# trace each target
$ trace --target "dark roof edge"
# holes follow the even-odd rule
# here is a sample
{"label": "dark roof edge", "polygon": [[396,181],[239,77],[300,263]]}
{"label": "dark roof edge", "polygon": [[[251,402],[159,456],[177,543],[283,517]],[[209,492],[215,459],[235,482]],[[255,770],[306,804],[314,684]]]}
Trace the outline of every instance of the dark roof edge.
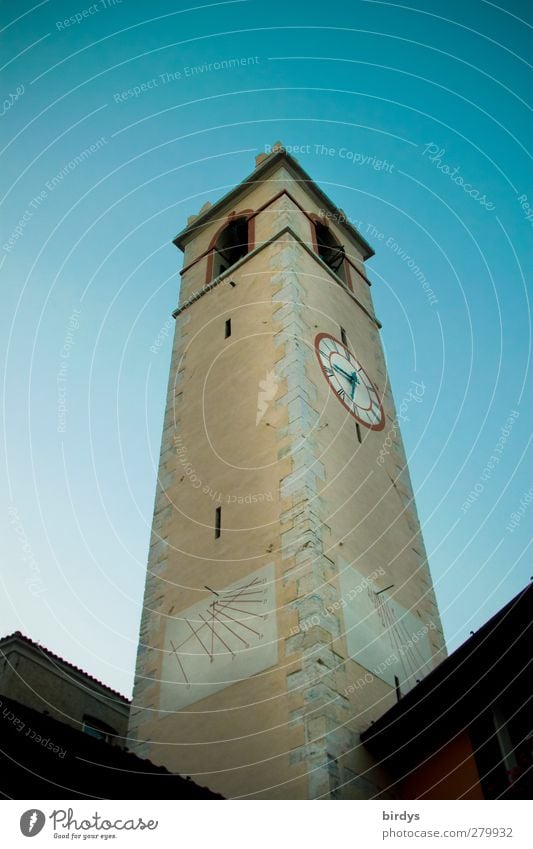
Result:
{"label": "dark roof edge", "polygon": [[[147,778],[152,775],[173,779],[178,783],[187,786],[191,785],[206,796],[225,801],[225,797],[206,786],[200,785],[190,776],[176,772],[172,772],[164,766],[156,764],[133,751],[126,746],[113,744],[88,735],[76,727],[63,723],[60,719],[37,710],[8,696],[2,695],[2,700],[12,708],[16,707],[16,713],[23,718],[32,717],[31,727],[36,730],[48,726],[57,729],[55,736],[62,745],[66,738],[81,741],[98,753],[106,752],[108,756],[103,762],[100,758],[99,764],[104,768],[112,770],[116,773],[125,772],[135,774],[137,779]],[[40,775],[40,779],[48,781],[47,775]],[[131,738],[126,737],[122,738],[127,744]],[[95,763],[88,761],[89,766]],[[16,736],[16,730],[11,733]]]}
{"label": "dark roof edge", "polygon": [[183,251],[189,236],[206,224],[212,216],[217,214],[234,199],[240,195],[243,189],[264,177],[273,168],[284,159],[301,178],[301,182],[305,183],[311,191],[315,193],[324,205],[336,214],[337,219],[335,223],[346,230],[362,247],[365,261],[374,255],[374,250],[354,226],[347,220],[345,215],[332,201],[303,168],[298,161],[283,149],[269,154],[266,159],[257,166],[252,173],[189,224],[173,238],[173,243]]}

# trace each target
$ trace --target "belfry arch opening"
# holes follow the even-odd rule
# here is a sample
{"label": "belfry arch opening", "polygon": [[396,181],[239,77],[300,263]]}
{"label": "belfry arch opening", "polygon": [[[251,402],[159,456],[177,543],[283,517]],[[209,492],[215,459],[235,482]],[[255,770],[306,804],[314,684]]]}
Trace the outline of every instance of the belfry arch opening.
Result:
{"label": "belfry arch opening", "polygon": [[232,266],[248,253],[248,220],[244,217],[239,217],[231,220],[220,233],[214,247],[213,270],[212,278],[215,278]]}
{"label": "belfry arch opening", "polygon": [[345,284],[347,283],[344,260],[345,260],[345,251],[344,246],[340,244],[328,226],[319,221],[314,221],[317,248],[317,252],[319,256],[326,264]]}

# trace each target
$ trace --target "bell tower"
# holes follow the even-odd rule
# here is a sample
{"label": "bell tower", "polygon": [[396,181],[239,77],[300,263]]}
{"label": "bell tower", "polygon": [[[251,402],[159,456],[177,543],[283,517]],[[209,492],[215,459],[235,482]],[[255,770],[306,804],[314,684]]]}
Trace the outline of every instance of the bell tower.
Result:
{"label": "bell tower", "polygon": [[[135,752],[232,798],[370,798],[386,787],[386,778],[359,740],[359,734],[444,658],[444,641],[386,368],[365,263],[373,254],[371,247],[279,142],[268,155],[258,155],[254,172],[213,206],[207,202],[174,241],[185,254],[164,424],[129,734]],[[424,394],[422,382],[407,387],[413,399]]]}

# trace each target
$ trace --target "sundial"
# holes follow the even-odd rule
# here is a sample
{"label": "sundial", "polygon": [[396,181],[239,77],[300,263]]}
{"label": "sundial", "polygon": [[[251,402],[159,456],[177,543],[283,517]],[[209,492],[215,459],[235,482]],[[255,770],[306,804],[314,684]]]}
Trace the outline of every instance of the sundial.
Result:
{"label": "sundial", "polygon": [[395,687],[397,678],[403,693],[415,686],[417,680],[425,676],[432,668],[431,632],[435,626],[399,604],[389,591],[379,589],[375,584],[352,567],[343,565],[340,577],[341,593],[345,603],[343,607],[347,648],[350,657],[374,675]]}
{"label": "sundial", "polygon": [[179,709],[267,668],[277,662],[275,586],[274,566],[268,566],[228,586],[217,588],[205,587],[207,598],[189,608],[175,613],[173,618],[167,620],[162,670],[161,707],[166,710]]}

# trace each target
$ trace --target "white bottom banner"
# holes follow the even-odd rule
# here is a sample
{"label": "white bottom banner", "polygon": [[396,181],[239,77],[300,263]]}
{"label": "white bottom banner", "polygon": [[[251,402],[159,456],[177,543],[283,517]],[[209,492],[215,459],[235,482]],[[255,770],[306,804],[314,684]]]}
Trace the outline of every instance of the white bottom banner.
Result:
{"label": "white bottom banner", "polygon": [[445,801],[384,803],[368,801],[336,802],[334,811],[325,809],[323,802],[261,801],[239,801],[219,802],[213,809],[207,801],[39,801],[4,801],[0,806],[2,845],[8,847],[28,846],[28,840],[35,837],[35,847],[56,846],[65,841],[138,847],[221,846],[272,849],[273,842],[282,849],[293,846],[320,847],[342,841],[344,845],[358,847],[409,846],[413,847],[446,846],[461,847],[488,846],[524,849],[532,845],[528,801],[502,801],[489,804],[482,801]]}

